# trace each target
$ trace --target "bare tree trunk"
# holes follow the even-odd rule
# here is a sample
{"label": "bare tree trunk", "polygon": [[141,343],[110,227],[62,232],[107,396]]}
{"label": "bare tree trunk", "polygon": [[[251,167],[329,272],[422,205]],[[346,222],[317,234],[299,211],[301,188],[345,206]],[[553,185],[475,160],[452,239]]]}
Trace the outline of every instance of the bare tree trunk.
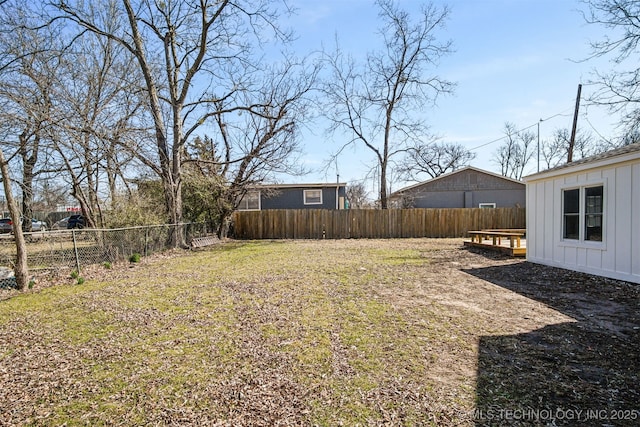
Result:
{"label": "bare tree trunk", "polygon": [[383,162],[380,166],[381,173],[380,174],[380,192],[379,190],[380,198],[380,205],[381,209],[386,209],[388,208],[387,185],[387,163]]}
{"label": "bare tree trunk", "polygon": [[[180,164],[172,165],[171,159],[182,154],[180,146],[173,148],[173,156],[170,156],[170,150],[168,145],[158,87],[154,78],[152,68],[147,59],[142,35],[140,33],[134,9],[129,0],[124,0],[126,10],[134,48],[133,52],[138,62],[145,81],[150,110],[153,118],[157,148],[161,172],[160,176],[163,182],[166,209],[171,223],[176,224],[182,222],[182,203],[180,189],[180,177],[181,171]],[[178,227],[174,227],[171,239],[172,244],[176,246],[186,246]],[[174,125],[177,121],[182,119],[180,106],[173,105]],[[174,135],[175,140],[182,142],[182,135]]]}
{"label": "bare tree trunk", "polygon": [[11,180],[7,161],[5,159],[2,149],[0,149],[0,171],[2,175],[5,195],[9,211],[13,221],[13,228],[16,247],[16,261],[14,271],[18,290],[22,290],[28,285],[28,273],[27,254],[25,241],[20,222],[20,212],[16,201],[13,196],[11,188]]}
{"label": "bare tree trunk", "polygon": [[22,195],[22,215],[24,219],[21,225],[24,231],[28,232],[32,231],[32,225],[31,220],[33,217],[33,165],[26,163],[23,166],[23,170]]}
{"label": "bare tree trunk", "polygon": [[39,138],[36,134],[31,153],[28,149],[28,133],[26,129],[19,137],[20,143],[19,151],[22,158],[23,166],[22,193],[22,213],[25,219],[21,227],[28,232],[32,231],[32,226],[31,219],[33,216],[33,211],[32,207],[33,203],[33,188],[34,170],[37,160],[37,155],[39,143]]}
{"label": "bare tree trunk", "polygon": [[222,210],[220,218],[220,222],[217,227],[216,234],[219,239],[222,239],[228,236],[229,231],[231,222],[231,217],[233,213],[233,210]]}
{"label": "bare tree trunk", "polygon": [[114,148],[112,143],[109,153],[106,159],[108,184],[111,206],[114,206],[117,196],[116,178],[117,170],[113,156]]}

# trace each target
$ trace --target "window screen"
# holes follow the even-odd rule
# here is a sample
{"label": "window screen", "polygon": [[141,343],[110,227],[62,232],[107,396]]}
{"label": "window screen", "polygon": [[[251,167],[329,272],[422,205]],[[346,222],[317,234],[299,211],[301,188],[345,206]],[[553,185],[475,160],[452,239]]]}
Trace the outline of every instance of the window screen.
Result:
{"label": "window screen", "polygon": [[248,192],[242,199],[239,204],[238,209],[241,210],[260,210],[260,192]]}
{"label": "window screen", "polygon": [[580,189],[563,190],[563,238],[568,239],[579,239],[580,202]]}
{"label": "window screen", "polygon": [[602,185],[597,187],[585,188],[585,240],[594,241],[602,241],[603,202],[603,189]]}
{"label": "window screen", "polygon": [[322,190],[304,190],[304,204],[322,204]]}

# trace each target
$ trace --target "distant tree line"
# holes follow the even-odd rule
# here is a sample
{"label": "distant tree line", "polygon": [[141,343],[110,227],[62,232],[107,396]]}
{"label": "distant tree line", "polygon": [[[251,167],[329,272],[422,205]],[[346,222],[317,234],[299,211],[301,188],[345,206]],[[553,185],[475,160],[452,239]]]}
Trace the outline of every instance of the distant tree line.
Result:
{"label": "distant tree line", "polygon": [[518,130],[514,123],[508,122],[504,126],[504,137],[501,144],[493,154],[493,161],[500,169],[500,173],[504,176],[519,180],[525,175],[552,168],[567,163],[569,147],[573,144],[573,161],[578,160],[623,145],[631,143],[635,140],[629,137],[608,141],[596,138],[592,133],[581,129],[577,130],[573,143],[571,142],[571,131],[566,128],[559,128],[554,130],[550,138],[539,139],[539,135],[530,129]]}

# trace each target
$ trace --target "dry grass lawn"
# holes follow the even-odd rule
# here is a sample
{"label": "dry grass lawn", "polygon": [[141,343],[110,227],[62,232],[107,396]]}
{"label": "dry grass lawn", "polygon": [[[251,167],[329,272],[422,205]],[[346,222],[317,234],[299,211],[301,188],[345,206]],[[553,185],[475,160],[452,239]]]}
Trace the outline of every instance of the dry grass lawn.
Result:
{"label": "dry grass lawn", "polygon": [[0,316],[0,425],[221,425],[238,426],[307,425],[572,425],[628,425],[640,417],[638,385],[640,311],[638,286],[530,264],[524,261],[464,249],[460,239],[400,239],[383,240],[228,242],[202,250],[148,258],[137,264],[82,271],[85,283],[44,286],[42,279],[34,290],[19,294],[0,291]]}

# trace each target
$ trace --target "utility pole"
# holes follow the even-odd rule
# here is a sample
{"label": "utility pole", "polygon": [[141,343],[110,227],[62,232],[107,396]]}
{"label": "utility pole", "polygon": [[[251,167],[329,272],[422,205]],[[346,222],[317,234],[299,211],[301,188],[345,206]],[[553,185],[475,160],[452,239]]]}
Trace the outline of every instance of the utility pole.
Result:
{"label": "utility pole", "polygon": [[537,172],[540,172],[540,124],[543,120],[544,119],[540,118],[538,123],[537,124]]}
{"label": "utility pole", "polygon": [[[340,180],[339,176],[340,177],[339,173],[337,173],[336,186],[336,210],[339,210],[339,198]],[[337,162],[336,163],[337,165]]]}
{"label": "utility pole", "polygon": [[567,162],[570,163],[572,161],[573,151],[575,140],[576,132],[579,107],[581,95],[581,89],[582,85],[579,83],[578,88],[574,116],[571,135],[569,143],[568,154]]}
{"label": "utility pole", "polygon": [[340,209],[339,208],[339,196],[340,180],[340,176],[338,166],[337,157],[337,155],[335,159],[336,177],[336,204],[336,210]]}

